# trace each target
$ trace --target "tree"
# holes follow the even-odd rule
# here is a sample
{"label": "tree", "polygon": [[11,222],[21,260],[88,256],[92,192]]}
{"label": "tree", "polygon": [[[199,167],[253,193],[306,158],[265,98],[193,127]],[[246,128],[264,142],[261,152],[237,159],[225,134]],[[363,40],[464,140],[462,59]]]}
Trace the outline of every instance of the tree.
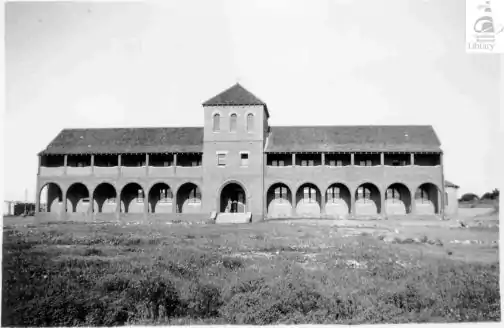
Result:
{"label": "tree", "polygon": [[476,194],[472,193],[467,193],[463,195],[462,195],[460,199],[460,201],[466,202],[470,202],[475,200],[479,200],[479,198]]}

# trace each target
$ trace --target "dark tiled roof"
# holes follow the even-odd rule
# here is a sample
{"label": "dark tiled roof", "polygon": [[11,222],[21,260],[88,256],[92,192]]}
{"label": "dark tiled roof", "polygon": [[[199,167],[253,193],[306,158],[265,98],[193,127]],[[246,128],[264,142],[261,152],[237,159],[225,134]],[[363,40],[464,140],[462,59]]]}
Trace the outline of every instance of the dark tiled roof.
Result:
{"label": "dark tiled roof", "polygon": [[332,151],[406,151],[441,152],[439,140],[432,126],[370,126],[283,126],[271,127],[271,134],[268,141],[266,152],[281,152],[304,151],[309,152]]}
{"label": "dark tiled roof", "polygon": [[236,84],[212,98],[203,103],[203,106],[225,106],[232,105],[230,106],[249,105],[263,105],[269,118],[269,113],[266,104],[261,100],[238,83]]}
{"label": "dark tiled roof", "polygon": [[86,153],[90,154],[107,153],[152,153],[175,152],[202,152],[203,144],[203,127],[169,127],[167,128],[111,128],[89,129],[64,129],[58,135],[40,154],[75,154]]}
{"label": "dark tiled roof", "polygon": [[459,187],[460,186],[456,185],[453,183],[447,180],[445,180],[445,187],[449,187],[458,189]]}

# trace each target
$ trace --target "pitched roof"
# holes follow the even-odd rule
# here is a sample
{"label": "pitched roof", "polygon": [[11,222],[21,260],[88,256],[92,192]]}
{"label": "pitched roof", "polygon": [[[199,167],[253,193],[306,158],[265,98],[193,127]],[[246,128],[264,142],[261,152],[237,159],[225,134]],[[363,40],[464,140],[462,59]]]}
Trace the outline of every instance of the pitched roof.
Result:
{"label": "pitched roof", "polygon": [[45,150],[38,154],[73,154],[138,153],[191,152],[202,152],[203,146],[203,127],[168,127],[166,128],[108,128],[86,129],[65,129],[61,131]]}
{"label": "pitched roof", "polygon": [[236,84],[217,95],[203,103],[203,106],[229,106],[252,105],[263,105],[269,118],[269,113],[266,104],[261,100],[253,94],[238,83]]}
{"label": "pitched roof", "polygon": [[432,126],[376,126],[370,125],[368,126],[283,126],[271,127],[271,132],[267,145],[266,152],[287,152],[300,151],[309,152],[332,151],[406,151],[441,152],[439,140]]}
{"label": "pitched roof", "polygon": [[460,186],[456,185],[453,183],[447,180],[445,180],[445,187],[449,187],[458,189],[459,187]]}

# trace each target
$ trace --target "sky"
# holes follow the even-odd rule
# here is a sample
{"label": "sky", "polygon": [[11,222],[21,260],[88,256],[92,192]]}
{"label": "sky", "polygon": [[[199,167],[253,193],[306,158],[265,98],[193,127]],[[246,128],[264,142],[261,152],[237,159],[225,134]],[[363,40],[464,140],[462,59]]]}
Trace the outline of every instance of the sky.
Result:
{"label": "sky", "polygon": [[27,189],[29,200],[34,201],[38,160],[37,155],[65,128],[176,126],[203,126],[203,102],[238,82],[268,104],[271,125],[432,125],[441,141],[444,153],[445,178],[460,186],[459,194],[473,192],[480,195],[498,186],[499,84],[501,66],[498,55],[468,54],[465,50],[465,2],[458,0],[429,1],[425,0],[241,1],[206,1],[187,0],[183,1],[111,2],[10,2],[5,5],[5,40],[4,191],[4,199],[24,200]]}

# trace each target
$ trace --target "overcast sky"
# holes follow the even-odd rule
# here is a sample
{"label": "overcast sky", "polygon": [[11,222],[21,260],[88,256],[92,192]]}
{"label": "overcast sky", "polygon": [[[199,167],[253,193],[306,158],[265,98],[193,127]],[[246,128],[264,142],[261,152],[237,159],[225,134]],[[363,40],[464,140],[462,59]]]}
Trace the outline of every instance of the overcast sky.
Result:
{"label": "overcast sky", "polygon": [[428,1],[424,0],[296,1],[185,1],[122,3],[7,3],[6,8],[6,95],[4,168],[5,172],[4,195],[6,199],[24,200],[26,188],[30,199],[34,201],[38,153],[65,127],[201,126],[204,122],[201,103],[238,81],[268,104],[272,125],[428,124],[433,126],[441,141],[445,156],[445,178],[461,186],[460,193],[473,192],[480,194],[497,186],[498,162],[499,95],[498,90],[500,64],[497,55],[465,54],[465,2],[458,0]]}

